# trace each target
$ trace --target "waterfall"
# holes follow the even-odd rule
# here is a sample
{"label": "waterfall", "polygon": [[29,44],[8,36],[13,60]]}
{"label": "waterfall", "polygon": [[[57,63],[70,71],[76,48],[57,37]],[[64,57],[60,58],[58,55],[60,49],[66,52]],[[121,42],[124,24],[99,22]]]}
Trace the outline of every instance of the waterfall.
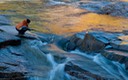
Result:
{"label": "waterfall", "polygon": [[68,74],[67,74],[64,72],[65,64],[72,59],[67,58],[65,62],[60,64],[57,64],[55,61],[53,56],[49,53],[50,54],[46,54],[46,56],[48,60],[51,64],[52,68],[50,72],[49,73],[49,77],[45,78],[37,76],[35,76],[28,79],[30,80],[70,80]]}
{"label": "waterfall", "polygon": [[58,65],[57,64],[54,60],[53,56],[49,53],[48,55],[47,53],[47,59],[48,59],[52,66],[52,68],[54,68]]}
{"label": "waterfall", "polygon": [[68,57],[64,63],[58,64],[55,62],[54,58],[51,54],[47,54],[47,56],[53,67],[51,71],[49,76],[50,76],[48,80],[69,80],[69,77],[68,76],[64,71],[65,64],[69,61],[71,60],[69,59]]}

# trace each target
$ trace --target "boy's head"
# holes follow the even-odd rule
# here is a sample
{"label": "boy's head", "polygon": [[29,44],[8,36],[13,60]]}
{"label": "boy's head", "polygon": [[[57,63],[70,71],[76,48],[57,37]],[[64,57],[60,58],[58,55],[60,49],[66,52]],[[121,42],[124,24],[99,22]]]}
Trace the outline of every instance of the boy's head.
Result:
{"label": "boy's head", "polygon": [[26,19],[28,24],[29,23],[32,22],[28,19]]}

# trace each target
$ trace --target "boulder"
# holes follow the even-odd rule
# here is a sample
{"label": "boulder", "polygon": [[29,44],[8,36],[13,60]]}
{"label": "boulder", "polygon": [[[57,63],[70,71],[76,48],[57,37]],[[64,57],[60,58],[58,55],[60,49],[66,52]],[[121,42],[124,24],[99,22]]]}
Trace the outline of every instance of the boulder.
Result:
{"label": "boulder", "polygon": [[87,33],[84,38],[84,39],[79,47],[82,51],[93,52],[99,52],[103,50],[104,50],[105,46],[105,44],[102,40],[101,41],[99,37],[98,39],[98,37],[93,35],[89,33]]}
{"label": "boulder", "polygon": [[72,42],[68,39],[66,38],[61,39],[58,43],[58,44],[60,47],[61,48],[66,51],[70,51],[75,49],[76,48],[76,44]]}
{"label": "boulder", "polygon": [[85,33],[83,31],[82,33],[78,33],[73,35],[74,36],[71,36],[70,40],[69,38],[70,42],[71,42],[77,45],[75,46],[78,47],[81,45],[81,44],[84,38]]}

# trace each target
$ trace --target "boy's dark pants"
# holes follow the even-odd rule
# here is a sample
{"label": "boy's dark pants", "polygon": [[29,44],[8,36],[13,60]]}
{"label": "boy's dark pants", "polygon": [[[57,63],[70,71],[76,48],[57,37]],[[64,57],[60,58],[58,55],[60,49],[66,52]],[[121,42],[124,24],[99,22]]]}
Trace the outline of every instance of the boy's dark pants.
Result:
{"label": "boy's dark pants", "polygon": [[22,27],[21,30],[18,30],[16,27],[16,29],[18,32],[18,34],[24,35],[24,33],[28,30],[30,29],[27,27]]}

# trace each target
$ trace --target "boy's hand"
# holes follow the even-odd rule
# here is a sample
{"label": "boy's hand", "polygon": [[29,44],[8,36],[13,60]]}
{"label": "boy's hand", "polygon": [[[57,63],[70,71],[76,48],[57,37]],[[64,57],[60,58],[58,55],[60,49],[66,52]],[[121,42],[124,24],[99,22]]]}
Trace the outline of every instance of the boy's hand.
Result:
{"label": "boy's hand", "polygon": [[31,31],[37,31],[35,29],[29,28],[29,31],[33,30]]}
{"label": "boy's hand", "polygon": [[27,30],[31,31],[30,27],[29,29],[28,27]]}

